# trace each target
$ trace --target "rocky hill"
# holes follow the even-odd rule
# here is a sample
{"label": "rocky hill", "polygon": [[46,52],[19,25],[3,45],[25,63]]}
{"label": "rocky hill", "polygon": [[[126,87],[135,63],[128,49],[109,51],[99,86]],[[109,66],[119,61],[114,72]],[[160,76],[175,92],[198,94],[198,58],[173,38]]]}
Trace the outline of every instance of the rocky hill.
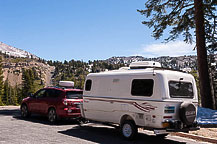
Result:
{"label": "rocky hill", "polygon": [[2,65],[3,69],[3,73],[4,79],[3,77],[4,82],[7,78],[11,86],[20,85],[22,82],[22,73],[24,69],[30,69],[34,68],[34,69],[39,76],[43,85],[47,86],[52,84],[51,79],[53,73],[56,67],[48,65],[45,61],[40,59],[40,58],[35,55],[23,50],[10,46],[4,43],[0,42],[0,55],[2,56],[3,60]]}
{"label": "rocky hill", "polygon": [[0,42],[0,52],[9,56],[10,57],[17,57],[28,58],[37,59],[39,58],[35,55],[28,52],[14,47],[6,44],[2,42]]}
{"label": "rocky hill", "polygon": [[24,69],[30,69],[34,68],[35,72],[36,71],[40,78],[43,85],[48,86],[48,85],[52,85],[51,78],[55,68],[54,66],[50,66],[47,64],[34,59],[20,59],[18,60],[14,58],[12,59],[4,59],[2,63],[3,69],[4,82],[7,78],[8,79],[11,86],[20,85],[22,82],[22,73]]}

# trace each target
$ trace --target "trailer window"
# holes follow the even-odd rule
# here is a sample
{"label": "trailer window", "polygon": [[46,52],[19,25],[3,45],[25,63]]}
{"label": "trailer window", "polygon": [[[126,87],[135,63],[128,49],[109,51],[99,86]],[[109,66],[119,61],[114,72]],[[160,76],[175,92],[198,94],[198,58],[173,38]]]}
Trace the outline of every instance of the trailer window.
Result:
{"label": "trailer window", "polygon": [[135,79],[132,81],[131,94],[134,96],[151,96],[153,93],[153,87],[154,83],[153,79]]}
{"label": "trailer window", "polygon": [[170,96],[173,98],[193,98],[193,88],[192,83],[188,82],[174,81],[169,81],[169,88]]}
{"label": "trailer window", "polygon": [[85,89],[86,91],[90,91],[91,89],[92,84],[92,80],[87,80],[85,85]]}

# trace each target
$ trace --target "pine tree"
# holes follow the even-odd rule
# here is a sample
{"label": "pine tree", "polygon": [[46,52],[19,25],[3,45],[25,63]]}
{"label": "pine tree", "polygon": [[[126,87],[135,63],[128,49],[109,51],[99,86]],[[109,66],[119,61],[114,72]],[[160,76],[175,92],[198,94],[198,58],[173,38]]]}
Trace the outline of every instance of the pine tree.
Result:
{"label": "pine tree", "polygon": [[10,103],[10,91],[9,82],[7,78],[4,83],[4,94],[2,100],[5,105],[9,105]]}
{"label": "pine tree", "polygon": [[[151,18],[142,22],[150,28],[152,27],[154,28],[153,33],[153,37],[159,39],[167,28],[170,29],[168,38],[165,39],[166,42],[176,39],[179,35],[183,35],[185,42],[189,43],[193,43],[193,35],[196,34],[196,42],[198,65],[198,69],[200,81],[200,93],[202,101],[202,106],[208,108],[212,108],[214,107],[212,99],[208,68],[207,55],[207,50],[208,46],[213,45],[213,41],[216,43],[217,34],[216,36],[216,25],[217,21],[216,16],[217,8],[216,10],[217,0],[185,0],[187,1],[179,0],[161,0],[163,1],[155,0],[148,0],[145,5],[145,10],[138,10],[141,14],[146,16],[146,18]],[[212,31],[215,34],[211,34]],[[194,31],[194,34],[191,32]],[[212,35],[212,37],[209,36]]]}
{"label": "pine tree", "polygon": [[3,95],[4,82],[3,81],[3,73],[2,62],[2,58],[0,55],[0,105],[3,105],[2,99]]}
{"label": "pine tree", "polygon": [[11,102],[12,105],[17,105],[18,103],[18,95],[17,86],[16,86],[12,89]]}
{"label": "pine tree", "polygon": [[23,92],[21,87],[20,89],[17,85],[15,88],[16,88],[17,94],[17,104],[21,104],[23,97]]}
{"label": "pine tree", "polygon": [[22,79],[23,77],[22,90],[22,95],[20,99],[22,99],[28,96],[30,92],[31,93],[34,93],[34,74],[32,70],[33,69],[26,69],[28,70],[23,70]]}

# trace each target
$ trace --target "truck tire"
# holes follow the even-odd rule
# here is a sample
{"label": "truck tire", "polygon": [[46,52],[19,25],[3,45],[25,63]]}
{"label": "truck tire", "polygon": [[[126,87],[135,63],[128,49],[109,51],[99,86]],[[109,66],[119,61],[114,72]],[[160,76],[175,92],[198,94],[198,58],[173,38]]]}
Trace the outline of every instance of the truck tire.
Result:
{"label": "truck tire", "polygon": [[196,116],[196,107],[193,105],[195,104],[183,102],[180,106],[179,113],[180,118],[183,123],[187,125],[192,125],[195,120]]}
{"label": "truck tire", "polygon": [[21,116],[22,118],[26,118],[30,116],[31,115],[28,108],[26,104],[22,104],[21,107]]}
{"label": "truck tire", "polygon": [[56,110],[54,108],[50,108],[48,112],[48,120],[51,124],[55,124],[57,121],[57,117]]}
{"label": "truck tire", "polygon": [[131,140],[135,138],[138,133],[138,131],[137,127],[133,121],[128,120],[124,121],[121,125],[121,130],[120,128],[122,136],[126,139],[129,140]]}

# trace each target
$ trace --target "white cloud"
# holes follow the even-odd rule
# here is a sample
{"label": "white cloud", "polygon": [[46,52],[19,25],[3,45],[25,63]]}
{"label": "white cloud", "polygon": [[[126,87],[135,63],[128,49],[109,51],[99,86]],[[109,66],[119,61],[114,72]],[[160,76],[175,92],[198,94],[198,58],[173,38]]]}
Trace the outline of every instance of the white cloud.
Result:
{"label": "white cloud", "polygon": [[196,50],[192,50],[194,49],[195,44],[190,45],[182,41],[173,41],[175,42],[164,43],[152,44],[148,45],[144,45],[142,46],[142,50],[139,55],[141,55],[145,57],[151,57],[168,56],[172,57],[176,56],[191,55],[196,55]]}

